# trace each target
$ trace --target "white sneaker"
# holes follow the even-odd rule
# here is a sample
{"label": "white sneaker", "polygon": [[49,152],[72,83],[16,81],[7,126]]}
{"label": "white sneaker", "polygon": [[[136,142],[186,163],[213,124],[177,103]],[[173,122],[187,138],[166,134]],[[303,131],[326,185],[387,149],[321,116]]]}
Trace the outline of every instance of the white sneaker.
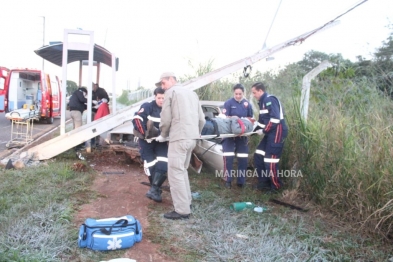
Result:
{"label": "white sneaker", "polygon": [[85,159],[81,153],[79,152],[75,153],[77,154],[77,156],[79,159],[84,161]]}

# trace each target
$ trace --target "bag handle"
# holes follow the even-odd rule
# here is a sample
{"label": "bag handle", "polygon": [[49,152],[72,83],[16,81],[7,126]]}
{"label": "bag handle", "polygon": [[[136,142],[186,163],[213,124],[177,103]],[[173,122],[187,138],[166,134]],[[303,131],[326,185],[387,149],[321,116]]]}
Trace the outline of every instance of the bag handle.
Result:
{"label": "bag handle", "polygon": [[122,224],[119,226],[123,227],[127,226],[128,222],[128,220],[126,219],[121,219],[119,220],[111,226],[109,230],[108,230],[104,228],[100,229],[100,230],[103,234],[110,235],[111,235],[112,230],[115,225],[120,224]]}
{"label": "bag handle", "polygon": [[83,235],[82,240],[86,240],[87,238],[87,231],[86,226],[87,228],[86,224],[82,224],[84,232],[83,231]]}
{"label": "bag handle", "polygon": [[138,236],[139,234],[138,222],[136,219],[135,224],[136,228],[136,232],[135,232]]}

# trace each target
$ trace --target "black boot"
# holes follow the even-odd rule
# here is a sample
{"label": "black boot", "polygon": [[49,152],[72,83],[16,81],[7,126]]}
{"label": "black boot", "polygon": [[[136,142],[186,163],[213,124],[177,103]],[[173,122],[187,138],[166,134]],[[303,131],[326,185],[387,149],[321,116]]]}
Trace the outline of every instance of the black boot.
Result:
{"label": "black boot", "polygon": [[150,185],[151,187],[153,185],[154,177],[154,173],[151,173],[150,177],[149,175],[148,177]]}
{"label": "black boot", "polygon": [[148,120],[147,123],[147,128],[145,138],[148,139],[156,137],[158,137],[160,132],[159,133],[159,129],[154,126],[154,122],[150,120]]}
{"label": "black boot", "polygon": [[146,197],[147,197],[155,201],[156,202],[162,202],[162,198],[161,195],[162,191],[160,188],[165,181],[167,177],[166,174],[162,174],[157,172],[154,175],[153,179],[153,183],[151,187],[147,193],[146,192]]}
{"label": "black boot", "polygon": [[180,214],[175,211],[171,211],[173,212],[169,212],[164,214],[164,218],[175,220],[180,219],[189,219],[190,215],[191,214],[184,215]]}

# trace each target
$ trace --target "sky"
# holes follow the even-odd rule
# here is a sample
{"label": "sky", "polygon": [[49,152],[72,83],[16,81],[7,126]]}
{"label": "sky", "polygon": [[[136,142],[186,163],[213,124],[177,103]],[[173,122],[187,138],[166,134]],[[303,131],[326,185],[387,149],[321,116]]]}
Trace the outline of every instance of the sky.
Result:
{"label": "sky", "polygon": [[[42,58],[35,54],[35,50],[54,41],[63,41],[64,29],[80,29],[94,32],[94,41],[119,57],[119,70],[116,75],[116,87],[118,95],[124,89],[135,89],[139,86],[152,89],[163,71],[173,71],[179,76],[195,73],[191,66],[206,65],[208,60],[213,60],[213,67],[216,69],[254,54],[261,50],[264,44],[269,48],[323,25],[362,1],[356,0],[191,0],[147,0],[143,1],[121,0],[70,0],[66,1],[54,0],[13,0],[2,6],[2,13],[0,17],[1,38],[0,43],[0,66],[11,68],[42,68]],[[341,53],[344,58],[356,61],[356,56],[361,55],[367,58],[386,40],[391,32],[387,26],[393,23],[393,0],[369,0],[340,18],[340,24],[311,37],[299,45],[287,48],[273,55],[274,60],[270,61],[261,60],[253,65],[254,70],[264,71],[283,67],[290,63],[300,61],[306,52],[314,50],[326,53]],[[100,86],[112,91],[112,82],[111,69],[104,64],[101,68]],[[67,79],[78,82],[78,62],[68,64]],[[45,71],[62,77],[62,68],[45,61],[44,66]],[[83,85],[87,84],[87,76],[83,75]],[[71,39],[83,43],[86,39]]]}

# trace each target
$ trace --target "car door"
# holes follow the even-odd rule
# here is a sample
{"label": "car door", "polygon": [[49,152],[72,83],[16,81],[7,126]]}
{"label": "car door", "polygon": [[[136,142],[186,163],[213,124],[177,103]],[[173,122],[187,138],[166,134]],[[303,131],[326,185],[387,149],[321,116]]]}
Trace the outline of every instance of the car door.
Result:
{"label": "car door", "polygon": [[60,94],[60,82],[57,76],[50,75],[51,95],[51,105],[52,117],[59,116],[60,114],[60,103],[61,99]]}
{"label": "car door", "polygon": [[[223,154],[221,142],[223,140],[220,138],[215,139],[211,139],[207,140],[203,139],[197,140],[197,143],[194,152],[201,161],[203,162],[204,166],[211,170],[224,170]],[[212,114],[215,117],[222,113],[221,108],[221,104],[208,104],[208,102],[202,102],[201,105],[202,109],[206,116],[211,117]],[[224,101],[222,105],[223,106]]]}

